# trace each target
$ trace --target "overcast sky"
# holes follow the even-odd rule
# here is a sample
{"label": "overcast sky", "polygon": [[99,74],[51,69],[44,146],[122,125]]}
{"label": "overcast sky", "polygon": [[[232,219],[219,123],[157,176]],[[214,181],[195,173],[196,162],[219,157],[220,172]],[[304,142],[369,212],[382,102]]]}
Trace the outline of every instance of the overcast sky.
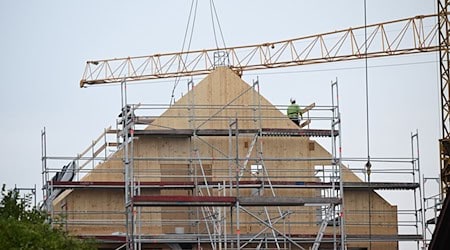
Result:
{"label": "overcast sky", "polygon": [[[87,60],[146,55],[181,51],[191,1],[96,1],[0,0],[0,80],[1,124],[0,156],[2,160],[0,182],[9,186],[30,187],[36,184],[41,189],[41,130],[45,127],[47,131],[47,154],[55,156],[75,156],[86,148],[106,127],[113,125],[120,108],[120,90],[119,86],[80,88],[79,83]],[[370,155],[374,157],[411,157],[410,132],[419,131],[422,170],[426,177],[438,177],[439,167],[438,139],[440,135],[440,115],[437,54],[432,53],[368,60],[369,85]],[[321,1],[258,1],[216,0],[215,4],[226,45],[233,46],[271,42],[364,25],[364,6],[362,0]],[[300,104],[315,103],[321,105],[330,105],[330,82],[337,78],[339,82],[342,119],[343,157],[367,157],[364,61],[357,61],[287,68],[275,71],[244,72],[243,80],[250,82],[258,77],[261,85],[261,93],[274,104],[287,104],[291,96],[295,96]],[[367,0],[367,24],[432,13],[436,11],[435,0]],[[129,101],[133,103],[169,103],[174,80],[129,85]],[[215,44],[208,1],[200,0],[191,49],[214,48]],[[186,92],[184,79],[175,93],[177,97]],[[362,167],[363,163],[347,162],[352,167]],[[373,169],[386,167],[375,163]]]}

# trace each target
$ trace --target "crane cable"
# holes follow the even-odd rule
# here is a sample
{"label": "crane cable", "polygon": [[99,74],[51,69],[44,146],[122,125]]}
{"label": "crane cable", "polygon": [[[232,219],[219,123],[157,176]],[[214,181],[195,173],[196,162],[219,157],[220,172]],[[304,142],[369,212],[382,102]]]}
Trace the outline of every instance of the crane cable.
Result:
{"label": "crane cable", "polygon": [[[365,48],[364,54],[365,54],[364,58],[365,64],[365,85],[366,117],[366,129],[367,151],[367,158],[368,160],[366,166],[368,171],[369,169],[370,171],[370,140],[369,115],[369,88],[368,67],[368,48],[367,41],[368,43],[367,36],[367,9],[366,0],[364,0],[364,30],[365,42],[364,44]],[[370,172],[369,170],[368,175],[368,179],[370,182]]]}
{"label": "crane cable", "polygon": [[210,0],[210,8],[212,25],[216,48],[219,49],[219,45],[217,39],[216,31],[215,26],[215,22],[216,20],[217,24],[221,37],[223,45],[223,48],[226,48],[226,45],[222,30],[216,8],[214,2],[214,0]]}
{"label": "crane cable", "polygon": [[365,44],[364,42],[365,48],[364,56],[365,64],[365,90],[366,112],[366,129],[367,151],[367,162],[365,166],[368,179],[368,204],[369,219],[368,223],[369,243],[369,250],[373,249],[372,248],[372,213],[372,192],[370,188],[371,178],[370,180],[371,170],[372,166],[370,160],[370,138],[369,115],[369,88],[368,65],[368,46],[367,41],[368,43],[367,36],[367,2],[368,1],[364,0],[364,28]]}
{"label": "crane cable", "polygon": [[[198,0],[192,0],[185,32],[183,42],[182,48],[181,52],[189,51],[192,41],[194,28],[197,14],[198,4]],[[213,32],[215,44],[217,49],[219,49],[219,43],[217,37],[215,23],[217,22],[218,29],[220,34],[223,45],[223,48],[226,48],[226,45],[222,30],[217,12],[214,2],[214,0],[210,0],[210,12]],[[174,85],[172,89],[171,95],[170,106],[175,102],[175,91],[180,81],[180,77],[176,77],[175,80]],[[185,49],[186,41],[190,29],[189,40],[186,51]],[[180,70],[181,65],[178,65],[178,69]],[[187,60],[188,53],[184,59]],[[192,19],[192,26],[191,23],[191,17]]]}
{"label": "crane cable", "polygon": [[[199,0],[192,0],[188,18],[187,22],[184,36],[182,46],[181,53],[185,52],[185,47],[189,31],[190,30],[188,45],[187,46],[186,51],[189,51],[192,41],[196,18],[197,13],[198,1]],[[174,97],[175,90],[179,83],[180,79],[181,78],[177,76],[175,79],[173,87],[171,94],[170,107],[175,101],[175,95]],[[181,65],[178,65],[178,69],[180,72],[180,69]],[[188,53],[187,55],[186,53],[185,62],[187,59]],[[191,22],[191,17],[192,19],[192,25]]]}

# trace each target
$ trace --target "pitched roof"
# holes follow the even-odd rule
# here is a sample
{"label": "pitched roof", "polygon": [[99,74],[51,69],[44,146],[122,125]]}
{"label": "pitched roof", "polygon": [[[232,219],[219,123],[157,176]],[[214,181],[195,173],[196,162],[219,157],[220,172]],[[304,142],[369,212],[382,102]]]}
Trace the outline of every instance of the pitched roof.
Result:
{"label": "pitched roof", "polygon": [[[150,125],[147,129],[184,129],[192,127],[206,129],[228,129],[230,120],[237,117],[239,121],[239,128],[244,129],[256,128],[260,116],[262,122],[261,127],[272,128],[297,128],[286,116],[286,115],[258,93],[258,86],[252,86],[244,81],[233,71],[226,67],[218,67],[205,78],[197,84],[185,95],[181,98]],[[262,110],[260,114],[258,110]]]}

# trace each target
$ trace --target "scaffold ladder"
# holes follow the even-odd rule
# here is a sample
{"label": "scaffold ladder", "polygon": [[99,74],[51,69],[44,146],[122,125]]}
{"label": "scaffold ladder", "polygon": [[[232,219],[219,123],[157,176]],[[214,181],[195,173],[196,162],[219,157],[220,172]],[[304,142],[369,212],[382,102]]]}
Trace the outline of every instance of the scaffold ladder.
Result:
{"label": "scaffold ladder", "polygon": [[328,224],[330,218],[332,217],[333,211],[334,206],[331,203],[330,205],[326,211],[325,215],[322,221],[320,228],[313,245],[312,250],[318,250],[323,237],[325,231]]}

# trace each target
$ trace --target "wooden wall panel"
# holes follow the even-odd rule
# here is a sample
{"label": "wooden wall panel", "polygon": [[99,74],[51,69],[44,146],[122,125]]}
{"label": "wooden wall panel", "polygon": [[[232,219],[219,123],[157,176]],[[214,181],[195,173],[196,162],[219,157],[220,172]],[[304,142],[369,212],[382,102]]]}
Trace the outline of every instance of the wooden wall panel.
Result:
{"label": "wooden wall panel", "polygon": [[[166,234],[175,233],[181,229],[186,233],[194,233],[194,228],[192,224],[194,220],[194,208],[188,207],[163,207],[164,212],[161,214],[162,226],[162,232]],[[191,181],[191,176],[188,164],[160,164],[161,177],[161,181],[166,182],[186,182]],[[193,195],[192,190],[172,190],[161,190],[161,195],[181,195],[185,196],[189,195]]]}
{"label": "wooden wall panel", "polygon": [[[254,120],[259,117],[259,113],[254,111],[253,105],[259,106],[258,94],[250,85],[246,83],[231,70],[225,67],[219,67],[200,82],[188,93],[181,98],[169,109],[165,112],[148,127],[148,129],[179,128],[190,128],[189,119],[187,119],[190,115],[194,114],[195,120],[190,124],[203,129],[212,128],[217,128],[228,129],[229,120],[234,118],[238,113],[239,123],[239,128],[254,128],[256,123]],[[288,119],[284,113],[272,106],[268,100],[261,96],[260,103],[264,108],[261,113],[261,117],[266,117],[266,119],[262,119],[262,127],[277,128],[295,128],[296,126]],[[185,107],[189,105],[198,108],[191,112]],[[207,121],[204,120],[209,117],[213,117]],[[239,105],[239,110],[234,106]],[[242,107],[249,107],[244,109]]]}

